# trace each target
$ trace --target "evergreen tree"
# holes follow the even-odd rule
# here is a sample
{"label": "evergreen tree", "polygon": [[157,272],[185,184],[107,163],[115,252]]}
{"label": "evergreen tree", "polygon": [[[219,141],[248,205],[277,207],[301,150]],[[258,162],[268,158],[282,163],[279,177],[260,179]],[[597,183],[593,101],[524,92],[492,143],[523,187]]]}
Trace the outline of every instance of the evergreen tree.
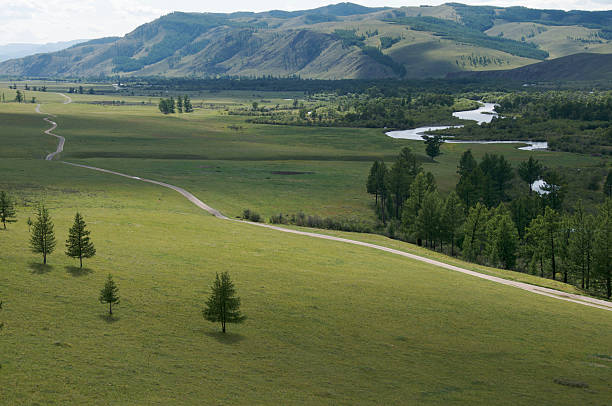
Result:
{"label": "evergreen tree", "polygon": [[516,199],[513,199],[510,203],[510,210],[512,219],[516,226],[520,238],[523,239],[525,236],[526,230],[532,220],[539,214],[540,208],[540,197],[537,195],[523,195]]}
{"label": "evergreen tree", "polygon": [[474,207],[470,208],[465,222],[463,228],[464,239],[462,248],[464,257],[471,261],[476,260],[482,251],[485,243],[486,235],[486,227],[489,215],[488,209],[482,204],[479,201]]}
{"label": "evergreen tree", "polygon": [[206,303],[203,313],[204,318],[211,322],[220,322],[222,327],[222,332],[226,333],[226,323],[240,323],[245,320],[245,316],[242,315],[239,309],[241,302],[239,297],[235,296],[235,290],[234,285],[230,278],[229,273],[223,272],[220,277],[217,272],[216,278],[211,288],[211,294]]}
{"label": "evergreen tree", "polygon": [[425,246],[435,249],[436,245],[436,241],[439,241],[441,232],[441,223],[443,207],[443,202],[436,191],[432,191],[426,193],[419,211],[418,212],[415,223],[416,236],[420,239],[425,239]]}
{"label": "evergreen tree", "polygon": [[538,267],[540,270],[540,276],[545,277],[544,268],[545,268],[544,263],[546,256],[545,252],[547,248],[544,219],[542,215],[539,215],[532,220],[526,230],[525,237],[525,244],[524,249],[528,257],[530,257],[532,267]]}
{"label": "evergreen tree", "polygon": [[183,113],[183,100],[181,96],[179,95],[178,97],[176,106],[177,106],[178,113]]}
{"label": "evergreen tree", "polygon": [[118,288],[115,283],[113,279],[111,274],[109,274],[106,282],[100,293],[99,299],[100,303],[109,305],[109,315],[112,315],[112,308],[113,304],[117,305],[120,303],[120,299],[118,295]]}
{"label": "evergreen tree", "polygon": [[501,204],[495,211],[494,215],[489,220],[487,224],[486,241],[486,252],[490,263],[496,266],[499,265],[506,269],[510,269],[514,267],[516,262],[516,255],[519,239],[515,224],[512,220],[509,213]]}
{"label": "evergreen tree", "polygon": [[567,188],[563,177],[555,170],[549,170],[543,177],[545,183],[542,188],[546,193],[542,196],[545,205],[557,211],[561,209]]}
{"label": "evergreen tree", "polygon": [[185,95],[183,101],[184,107],[184,111],[185,113],[189,113],[193,112],[193,107],[189,98],[187,95]]}
{"label": "evergreen tree", "polygon": [[379,169],[379,165],[380,165],[379,161],[374,161],[369,173],[366,185],[367,193],[375,195],[375,200],[376,208],[378,205],[378,197],[377,178],[377,174]]}
{"label": "evergreen tree", "polygon": [[416,227],[416,221],[418,214],[421,209],[425,197],[428,192],[433,192],[436,188],[435,181],[428,177],[426,173],[420,172],[415,178],[410,187],[410,193],[409,197],[404,204],[402,219],[402,225],[406,233],[415,233],[418,231]]}
{"label": "evergreen tree", "polygon": [[456,187],[456,192],[463,202],[466,212],[480,200],[483,177],[482,171],[481,171],[472,155],[471,150],[468,150],[463,153],[459,163],[457,172],[460,177]]}
{"label": "evergreen tree", "polygon": [[605,195],[609,198],[612,198],[612,169],[608,171],[608,175],[607,175],[603,190]]}
{"label": "evergreen tree", "polygon": [[595,228],[594,219],[585,212],[581,199],[576,205],[576,209],[571,219],[571,227],[572,231],[569,242],[569,258],[575,274],[577,274],[581,281],[581,289],[589,289],[590,285],[591,268],[593,259],[593,248]]}
{"label": "evergreen tree", "polygon": [[83,268],[83,258],[90,258],[97,254],[93,244],[90,240],[90,231],[86,230],[86,224],[81,215],[77,212],[75,216],[74,223],[69,232],[69,236],[66,242],[66,255],[73,258],[78,258],[80,262],[80,268]]}
{"label": "evergreen tree", "polygon": [[532,192],[532,184],[540,178],[542,174],[543,170],[542,164],[537,160],[534,159],[531,155],[529,159],[520,163],[517,170],[520,178],[528,184],[530,195]]}
{"label": "evergreen tree", "polygon": [[455,192],[451,192],[445,201],[443,211],[441,225],[442,229],[441,230],[444,240],[451,244],[451,256],[454,256],[454,252],[455,244],[458,239],[460,233],[460,229],[464,221],[464,209],[458,196]]}
{"label": "evergreen tree", "polygon": [[37,210],[36,219],[33,225],[32,233],[30,241],[30,246],[33,252],[43,254],[43,264],[46,264],[47,255],[51,254],[55,248],[56,242],[54,232],[54,226],[48,211],[43,205],[40,205]]}
{"label": "evergreen tree", "polygon": [[401,209],[405,200],[409,195],[410,187],[416,176],[422,169],[415,156],[408,147],[404,147],[388,174],[388,190],[393,197],[395,209],[395,217],[399,220],[401,217]]}
{"label": "evergreen tree", "polygon": [[375,185],[377,192],[377,194],[380,198],[381,207],[380,214],[384,224],[386,220],[386,199],[388,195],[387,183],[388,171],[387,167],[383,161],[381,161],[378,166],[375,178]]}
{"label": "evergreen tree", "polygon": [[425,141],[424,142],[426,145],[426,153],[433,161],[436,157],[440,155],[440,148],[444,141],[440,135],[434,135],[433,137],[425,136],[423,137]]}
{"label": "evergreen tree", "polygon": [[608,198],[603,204],[599,206],[599,212],[596,219],[596,229],[594,243],[595,267],[600,284],[603,285],[603,290],[608,298],[612,298],[612,199]]}
{"label": "evergreen tree", "polygon": [[4,191],[0,191],[0,221],[2,221],[4,229],[6,229],[6,223],[12,223],[16,222],[15,217],[16,219],[16,214],[12,200]]}

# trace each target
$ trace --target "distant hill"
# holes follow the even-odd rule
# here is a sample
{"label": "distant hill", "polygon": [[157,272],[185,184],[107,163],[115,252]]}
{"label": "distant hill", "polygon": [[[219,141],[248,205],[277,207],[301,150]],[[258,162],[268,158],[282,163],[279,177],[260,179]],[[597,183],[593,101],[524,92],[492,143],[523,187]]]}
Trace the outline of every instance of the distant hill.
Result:
{"label": "distant hill", "polygon": [[68,48],[76,44],[84,42],[86,40],[74,40],[70,41],[42,44],[16,43],[4,45],[0,45],[0,62],[11,59],[20,58],[31,55],[41,53],[47,53],[57,51]]}
{"label": "distant hill", "polygon": [[277,10],[260,13],[244,12],[228,14],[174,12],[143,25],[122,37],[103,38],[82,43],[60,51],[33,55],[0,63],[0,76],[54,77],[143,76],[245,77],[280,76],[326,79],[367,78],[412,78],[441,77],[458,72],[504,70],[526,66],[543,60],[580,53],[612,53],[612,12],[536,10],[519,7],[476,7],[453,3],[432,7],[370,8],[350,3],[342,3],[314,9],[290,12]]}
{"label": "distant hill", "polygon": [[581,53],[529,65],[524,67],[508,70],[491,71],[481,72],[470,72],[452,73],[447,76],[450,78],[497,79],[504,80],[530,82],[535,81],[591,81],[612,80],[612,54],[597,54]]}

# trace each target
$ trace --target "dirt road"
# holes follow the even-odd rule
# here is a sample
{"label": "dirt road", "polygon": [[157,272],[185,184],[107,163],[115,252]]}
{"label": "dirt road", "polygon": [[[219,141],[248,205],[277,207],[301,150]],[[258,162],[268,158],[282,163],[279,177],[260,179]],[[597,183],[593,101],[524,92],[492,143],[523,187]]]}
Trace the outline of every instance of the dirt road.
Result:
{"label": "dirt road", "polygon": [[[612,311],[612,302],[597,299],[586,296],[571,294],[556,290],[505,279],[477,272],[413,254],[398,250],[374,244],[311,232],[295,230],[261,223],[256,223],[233,219],[224,215],[219,211],[207,205],[185,189],[169,184],[96,167],[62,161],[64,164],[114,175],[162,186],[178,192],[198,207],[220,219],[232,221],[251,226],[261,227],[281,232],[361,246],[386,252],[433,265],[442,268],[476,277],[496,283],[521,289],[533,293],[561,300],[605,310]],[[53,125],[51,129],[44,132],[60,139],[57,151],[48,155],[45,159],[50,160],[63,150],[65,139],[50,132],[57,127],[56,123],[46,118],[44,119]],[[72,101],[69,97],[62,94],[67,100],[63,103],[67,104]],[[35,110],[43,115],[40,111],[40,104]]]}

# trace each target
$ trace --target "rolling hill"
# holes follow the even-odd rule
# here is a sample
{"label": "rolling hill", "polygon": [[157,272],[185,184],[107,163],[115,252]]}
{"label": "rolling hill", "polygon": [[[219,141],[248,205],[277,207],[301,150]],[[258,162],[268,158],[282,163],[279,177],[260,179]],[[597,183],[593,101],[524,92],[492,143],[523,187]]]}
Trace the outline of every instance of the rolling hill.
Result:
{"label": "rolling hill", "polygon": [[0,63],[0,75],[35,77],[92,77],[116,75],[129,76],[207,77],[230,76],[299,76],[303,78],[335,79],[352,78],[408,78],[441,77],[454,72],[500,70],[517,68],[550,58],[585,52],[612,53],[612,12],[536,10],[519,7],[476,7],[453,3],[433,7],[369,8],[349,3],[341,3],[315,9],[291,12],[275,10],[261,13],[244,12],[228,14],[174,12],[143,25],[123,37],[104,38],[82,43],[61,51],[30,56]]}

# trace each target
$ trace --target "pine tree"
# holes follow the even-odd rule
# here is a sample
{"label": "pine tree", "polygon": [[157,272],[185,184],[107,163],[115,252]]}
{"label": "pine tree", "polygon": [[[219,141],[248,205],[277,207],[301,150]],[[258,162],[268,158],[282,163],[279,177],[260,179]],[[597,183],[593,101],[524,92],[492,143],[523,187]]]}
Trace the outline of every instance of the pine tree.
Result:
{"label": "pine tree", "polygon": [[380,165],[379,161],[375,161],[370,169],[369,175],[367,179],[366,187],[367,193],[375,195],[375,202],[377,208],[378,206],[378,189],[376,183],[376,176],[379,169],[379,165]]}
{"label": "pine tree", "polygon": [[454,256],[455,241],[457,241],[461,226],[464,220],[464,209],[458,196],[455,192],[451,192],[446,199],[444,206],[442,218],[442,233],[445,241],[451,244],[451,256]]}
{"label": "pine tree", "polygon": [[422,206],[418,213],[415,224],[415,228],[417,233],[417,237],[425,240],[427,246],[433,248],[435,251],[436,243],[439,239],[441,226],[440,221],[442,217],[443,203],[441,199],[436,191],[432,191],[427,193],[423,199]]}
{"label": "pine tree", "polygon": [[529,160],[521,162],[518,167],[518,173],[520,178],[528,184],[529,188],[529,193],[532,194],[532,184],[536,181],[541,177],[543,170],[541,163],[537,160],[530,156]]}
{"label": "pine tree", "polygon": [[120,299],[118,295],[118,288],[115,283],[113,279],[111,274],[109,274],[106,282],[103,288],[100,293],[99,300],[102,304],[109,303],[109,315],[112,315],[112,308],[113,304],[117,305],[120,303]]}
{"label": "pine tree", "polygon": [[75,216],[74,223],[69,232],[69,236],[66,242],[66,255],[73,258],[79,258],[80,262],[80,268],[83,268],[83,258],[90,258],[97,254],[93,244],[90,240],[90,231],[86,230],[86,224],[78,211]]}
{"label": "pine tree", "polygon": [[516,262],[516,255],[519,239],[515,224],[512,220],[508,211],[501,205],[495,210],[495,214],[489,220],[487,224],[486,241],[486,251],[490,263],[494,265],[501,265],[504,269],[509,269],[513,268]]}
{"label": "pine tree", "polygon": [[463,226],[464,239],[462,248],[464,257],[472,261],[476,260],[484,247],[486,235],[486,226],[489,215],[488,209],[482,204],[479,201],[474,207],[470,208],[465,222]]}
{"label": "pine tree", "polygon": [[193,112],[193,107],[189,98],[187,95],[185,95],[183,100],[184,110],[185,113],[189,113]]}
{"label": "pine tree", "polygon": [[30,241],[30,245],[33,252],[43,254],[43,264],[46,264],[47,255],[52,253],[55,247],[56,243],[53,223],[47,209],[42,205],[37,208],[37,217],[33,225],[32,233]]}
{"label": "pine tree", "polygon": [[12,223],[16,222],[15,218],[16,214],[12,200],[4,191],[0,191],[0,221],[2,221],[4,229],[6,229],[6,223]]}
{"label": "pine tree", "polygon": [[178,113],[183,113],[183,100],[181,96],[179,94],[176,105],[177,107]]}
{"label": "pine tree", "polygon": [[596,221],[597,225],[594,242],[595,266],[598,278],[604,289],[605,293],[608,298],[612,298],[612,199],[608,198],[603,204],[599,206],[599,212]]}
{"label": "pine tree", "polygon": [[204,318],[211,322],[220,322],[222,327],[222,332],[226,333],[226,323],[240,323],[245,320],[245,316],[242,315],[239,309],[241,303],[240,298],[235,296],[235,290],[234,285],[227,272],[223,272],[220,277],[217,272],[216,278],[211,288],[211,294],[206,303],[203,313]]}

